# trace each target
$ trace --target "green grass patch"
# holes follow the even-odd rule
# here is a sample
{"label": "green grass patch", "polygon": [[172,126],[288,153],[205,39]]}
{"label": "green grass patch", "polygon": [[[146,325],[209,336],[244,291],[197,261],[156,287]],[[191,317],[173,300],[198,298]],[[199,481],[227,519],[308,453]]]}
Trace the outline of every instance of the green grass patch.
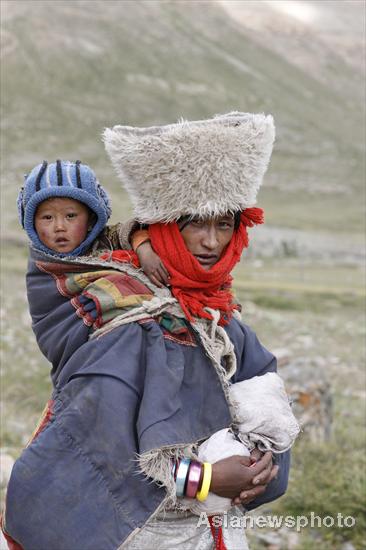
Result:
{"label": "green grass patch", "polygon": [[311,442],[305,437],[299,439],[294,448],[292,456],[292,466],[290,483],[287,495],[271,508],[272,513],[296,516],[306,516],[310,518],[312,513],[323,518],[327,516],[337,518],[337,514],[342,514],[343,518],[351,515],[357,521],[353,527],[339,526],[314,528],[314,533],[318,532],[327,548],[338,549],[343,541],[350,541],[358,548],[365,547],[366,519],[364,512],[366,488],[366,467],[364,422],[365,404],[363,400],[359,400],[356,414],[349,415],[344,414],[344,403],[338,398],[335,424],[333,436],[329,442],[317,443]]}
{"label": "green grass patch", "polygon": [[300,292],[296,293],[283,291],[279,292],[271,290],[263,291],[258,291],[251,289],[238,289],[234,284],[235,295],[240,303],[249,300],[264,309],[272,309],[286,311],[310,311],[317,313],[336,311],[342,308],[356,308],[360,301],[360,297],[350,294],[314,293]]}
{"label": "green grass patch", "polygon": [[269,260],[257,262],[248,260],[237,267],[234,273],[234,289],[235,295],[239,302],[251,301],[261,308],[282,311],[310,311],[315,313],[336,312],[344,307],[348,309],[361,307],[365,302],[364,269],[358,266],[348,266],[311,263],[302,264],[292,259],[284,260]]}

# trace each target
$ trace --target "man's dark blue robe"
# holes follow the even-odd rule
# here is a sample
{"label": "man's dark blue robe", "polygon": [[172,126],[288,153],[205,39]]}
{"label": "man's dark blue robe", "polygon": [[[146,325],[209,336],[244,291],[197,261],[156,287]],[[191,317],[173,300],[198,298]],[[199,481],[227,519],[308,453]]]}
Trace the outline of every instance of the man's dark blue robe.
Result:
{"label": "man's dark blue robe", "polygon": [[[28,295],[34,331],[40,348],[52,364],[52,377],[55,387],[52,397],[52,409],[46,425],[15,463],[8,488],[5,521],[6,532],[26,550],[116,550],[135,529],[142,527],[165,498],[165,490],[139,471],[136,455],[165,446],[196,444],[233,422],[217,373],[188,323],[186,334],[175,335],[154,318],[117,327],[98,339],[88,340],[90,329],[77,314],[69,298],[59,292],[56,278],[38,267],[42,256],[32,251],[27,279]],[[233,319],[225,328],[235,347],[238,368],[231,382],[237,382],[276,370],[276,359],[259,342],[255,335],[247,326]],[[276,499],[286,491],[289,466],[289,452],[275,457],[280,467],[278,477],[269,484],[264,495],[252,503],[248,508]]]}

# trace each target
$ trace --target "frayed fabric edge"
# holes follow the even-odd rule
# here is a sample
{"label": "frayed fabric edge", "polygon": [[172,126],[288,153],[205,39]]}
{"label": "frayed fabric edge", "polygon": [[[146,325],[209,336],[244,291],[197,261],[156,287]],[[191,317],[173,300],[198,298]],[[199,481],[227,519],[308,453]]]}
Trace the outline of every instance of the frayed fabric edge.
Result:
{"label": "frayed fabric edge", "polygon": [[196,444],[183,444],[153,450],[137,455],[137,460],[140,468],[143,473],[154,482],[166,489],[166,497],[164,501],[164,505],[159,511],[170,509],[181,509],[176,494],[176,486],[174,478],[172,475],[172,464],[179,459],[186,458],[197,459],[197,455],[194,451]]}
{"label": "frayed fabric edge", "polygon": [[166,496],[160,504],[140,528],[136,528],[118,548],[117,550],[123,550],[142,529],[159,515],[169,510],[183,510],[179,505],[176,493],[176,487],[174,479],[172,475],[172,462],[181,458],[186,457],[197,459],[197,455],[193,452],[194,444],[189,445],[183,444],[172,447],[165,447],[158,449],[154,449],[145,453],[140,454],[136,454],[136,460],[143,474],[148,478],[151,483],[155,483],[166,489]]}
{"label": "frayed fabric edge", "polygon": [[[217,374],[229,408],[232,420],[231,426],[235,428],[240,423],[238,415],[238,407],[232,399],[230,395],[231,377],[235,374],[237,366],[236,363],[236,358],[233,345],[225,330],[218,324],[220,316],[220,312],[209,308],[205,308],[212,316],[212,321],[200,318],[191,326],[198,336],[204,349],[212,364]],[[221,361],[224,357],[228,368],[224,367]],[[221,346],[217,346],[217,341],[221,341]]]}

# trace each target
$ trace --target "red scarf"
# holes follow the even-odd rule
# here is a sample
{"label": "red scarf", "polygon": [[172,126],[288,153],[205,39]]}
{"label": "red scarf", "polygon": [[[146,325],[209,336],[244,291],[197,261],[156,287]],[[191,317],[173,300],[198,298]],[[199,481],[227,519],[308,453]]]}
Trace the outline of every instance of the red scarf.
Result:
{"label": "red scarf", "polygon": [[[187,249],[182,236],[176,223],[157,223],[149,226],[149,234],[153,249],[158,255],[170,274],[171,292],[178,301],[188,320],[192,322],[194,317],[213,318],[204,308],[220,309],[221,315],[220,324],[227,324],[237,306],[233,302],[231,287],[232,280],[231,271],[240,259],[243,249],[248,246],[248,237],[247,228],[263,222],[263,210],[259,208],[248,208],[241,213],[240,225],[234,232],[232,239],[218,262],[208,270],[204,269],[193,255]],[[111,254],[113,260],[122,261],[129,261],[135,265],[138,265],[137,257],[134,252],[116,251]]]}

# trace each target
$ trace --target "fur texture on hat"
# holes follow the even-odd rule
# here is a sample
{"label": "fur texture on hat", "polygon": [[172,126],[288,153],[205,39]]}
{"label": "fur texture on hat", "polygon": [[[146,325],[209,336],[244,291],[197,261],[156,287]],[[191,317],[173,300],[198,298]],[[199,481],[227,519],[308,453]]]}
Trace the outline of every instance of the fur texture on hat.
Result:
{"label": "fur texture on hat", "polygon": [[[75,163],[68,161],[59,161],[49,164],[45,161],[32,169],[29,175],[25,176],[24,186],[19,193],[17,201],[19,219],[33,245],[38,249],[50,254],[60,256],[75,256],[85,253],[105,226],[110,216],[111,212],[109,197],[98,181],[90,167],[77,161]],[[95,214],[97,219],[91,230],[84,241],[74,250],[65,254],[55,252],[44,245],[39,238],[34,226],[34,218],[38,205],[46,199],[61,197],[73,199],[81,202],[88,206]]]}
{"label": "fur texture on hat", "polygon": [[185,215],[204,217],[232,213],[253,206],[271,155],[275,134],[273,119],[270,115],[233,112],[206,120],[192,122],[183,120],[175,124],[146,128],[136,128],[128,126],[117,126],[105,129],[103,138],[107,152],[118,175],[129,194],[133,203],[136,217],[139,221],[149,223],[174,221]]}

